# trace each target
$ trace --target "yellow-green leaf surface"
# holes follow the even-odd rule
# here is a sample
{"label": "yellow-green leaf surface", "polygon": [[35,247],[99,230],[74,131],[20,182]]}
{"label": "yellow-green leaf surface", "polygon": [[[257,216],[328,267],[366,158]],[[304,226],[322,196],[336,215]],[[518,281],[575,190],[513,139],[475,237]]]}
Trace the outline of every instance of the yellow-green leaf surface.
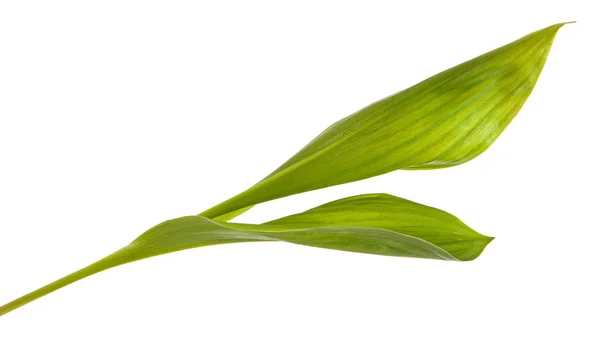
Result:
{"label": "yellow-green leaf surface", "polygon": [[211,245],[255,241],[281,241],[316,247],[373,254],[447,260],[467,261],[475,259],[493,238],[482,235],[470,228],[457,218],[446,212],[386,194],[369,194],[338,200],[304,212],[259,225],[229,223],[213,220],[200,216],[189,216],[166,221],[150,229],[124,248],[85,268],[0,307],[0,316],[23,305],[69,284],[109,268],[146,258],[181,250]]}
{"label": "yellow-green leaf surface", "polygon": [[455,166],[473,159],[487,149],[498,137],[518,112],[532,91],[542,70],[556,33],[563,24],[556,24],[523,37],[511,43],[433,76],[405,90],[377,102],[332,125],[271,174],[246,191],[200,214],[212,218],[224,215],[221,220],[231,219],[244,211],[234,212],[259,203],[303,192],[359,180],[401,169],[433,169]]}

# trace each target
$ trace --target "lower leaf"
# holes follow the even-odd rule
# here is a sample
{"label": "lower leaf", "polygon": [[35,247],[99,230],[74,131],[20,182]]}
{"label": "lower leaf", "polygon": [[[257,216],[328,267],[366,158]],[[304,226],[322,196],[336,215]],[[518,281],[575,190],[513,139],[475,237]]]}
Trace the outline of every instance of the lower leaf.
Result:
{"label": "lower leaf", "polygon": [[447,212],[386,194],[368,194],[342,199],[293,215],[259,225],[234,223],[228,223],[199,216],[188,216],[166,221],[148,230],[128,245],[114,253],[89,266],[0,307],[0,316],[36,299],[76,281],[107,269],[142,259],[177,251],[211,245],[257,241],[281,241],[309,246],[371,254],[460,261],[475,260],[493,238],[481,235]]}

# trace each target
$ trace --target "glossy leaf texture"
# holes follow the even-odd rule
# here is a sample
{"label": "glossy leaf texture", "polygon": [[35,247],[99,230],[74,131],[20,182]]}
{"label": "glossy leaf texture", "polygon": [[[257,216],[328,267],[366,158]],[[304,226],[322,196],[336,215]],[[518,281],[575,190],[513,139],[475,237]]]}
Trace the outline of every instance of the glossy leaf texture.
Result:
{"label": "glossy leaf texture", "polygon": [[255,204],[299,193],[368,178],[400,169],[431,169],[451,167],[471,160],[486,150],[499,136],[520,110],[535,86],[561,23],[532,33],[511,43],[433,76],[407,89],[377,102],[333,124],[275,171],[249,189],[200,214],[210,218],[222,216],[220,220],[231,219]]}
{"label": "glossy leaf texture", "polygon": [[342,199],[293,215],[259,225],[232,223],[212,220],[201,216],[188,216],[166,221],[150,229],[124,248],[89,266],[1,307],[0,316],[40,297],[76,281],[109,268],[146,258],[182,250],[210,245],[256,241],[281,241],[316,247],[372,254],[447,260],[466,261],[475,259],[492,239],[475,231],[447,212],[386,194],[369,194]]}

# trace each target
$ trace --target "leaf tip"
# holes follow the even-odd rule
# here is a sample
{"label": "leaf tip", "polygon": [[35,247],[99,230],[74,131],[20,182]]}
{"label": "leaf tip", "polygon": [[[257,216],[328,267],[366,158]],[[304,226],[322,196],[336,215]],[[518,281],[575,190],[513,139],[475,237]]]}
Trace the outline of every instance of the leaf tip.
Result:
{"label": "leaf tip", "polygon": [[486,248],[495,238],[478,233],[478,239],[470,242],[470,246],[464,247],[452,255],[460,261],[466,261],[464,262],[472,261],[478,258],[483,252]]}
{"label": "leaf tip", "polygon": [[496,237],[486,236],[484,234],[483,238],[484,236],[484,246],[490,245],[488,244],[491,243],[495,238]]}
{"label": "leaf tip", "polygon": [[480,243],[479,251],[476,253],[474,255],[470,260],[474,260],[474,259],[478,258],[485,249],[495,238],[495,237],[488,236],[484,235],[480,235],[482,236],[482,240],[481,238]]}
{"label": "leaf tip", "polygon": [[553,33],[554,31],[554,36],[558,31],[559,29],[568,24],[572,24],[577,22],[575,21],[565,21],[567,22],[563,22],[552,25],[546,28],[545,30],[552,30]]}

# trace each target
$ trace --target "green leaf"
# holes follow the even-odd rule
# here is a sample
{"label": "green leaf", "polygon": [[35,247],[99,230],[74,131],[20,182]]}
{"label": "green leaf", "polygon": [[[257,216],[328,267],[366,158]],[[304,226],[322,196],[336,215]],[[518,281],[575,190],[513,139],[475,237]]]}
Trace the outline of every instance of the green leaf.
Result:
{"label": "green leaf", "polygon": [[498,137],[518,112],[532,91],[543,67],[556,33],[563,23],[546,28],[431,77],[405,90],[377,102],[332,125],[276,170],[249,189],[200,214],[212,218],[263,202],[295,194],[359,180],[401,169],[431,169],[451,167],[471,160],[487,149]]}
{"label": "green leaf", "polygon": [[[298,214],[265,223],[265,225],[277,226],[289,230],[329,227],[353,227],[381,229],[404,235],[421,239],[435,245],[448,253],[456,260],[465,261],[476,259],[493,238],[482,235],[469,227],[456,217],[444,211],[387,194],[365,194],[334,201]],[[412,256],[409,254],[394,253],[389,255],[402,256]],[[304,245],[312,245],[299,242]]]}
{"label": "green leaf", "polygon": [[493,238],[482,235],[467,226],[457,218],[446,212],[386,194],[371,194],[347,198],[329,203],[304,212],[279,219],[260,225],[229,223],[213,220],[200,216],[189,216],[166,221],[150,229],[124,248],[85,268],[0,307],[1,316],[27,303],[76,281],[109,268],[146,258],[182,250],[211,245],[255,241],[281,241],[316,247],[372,254],[448,260],[466,261],[475,259]]}

